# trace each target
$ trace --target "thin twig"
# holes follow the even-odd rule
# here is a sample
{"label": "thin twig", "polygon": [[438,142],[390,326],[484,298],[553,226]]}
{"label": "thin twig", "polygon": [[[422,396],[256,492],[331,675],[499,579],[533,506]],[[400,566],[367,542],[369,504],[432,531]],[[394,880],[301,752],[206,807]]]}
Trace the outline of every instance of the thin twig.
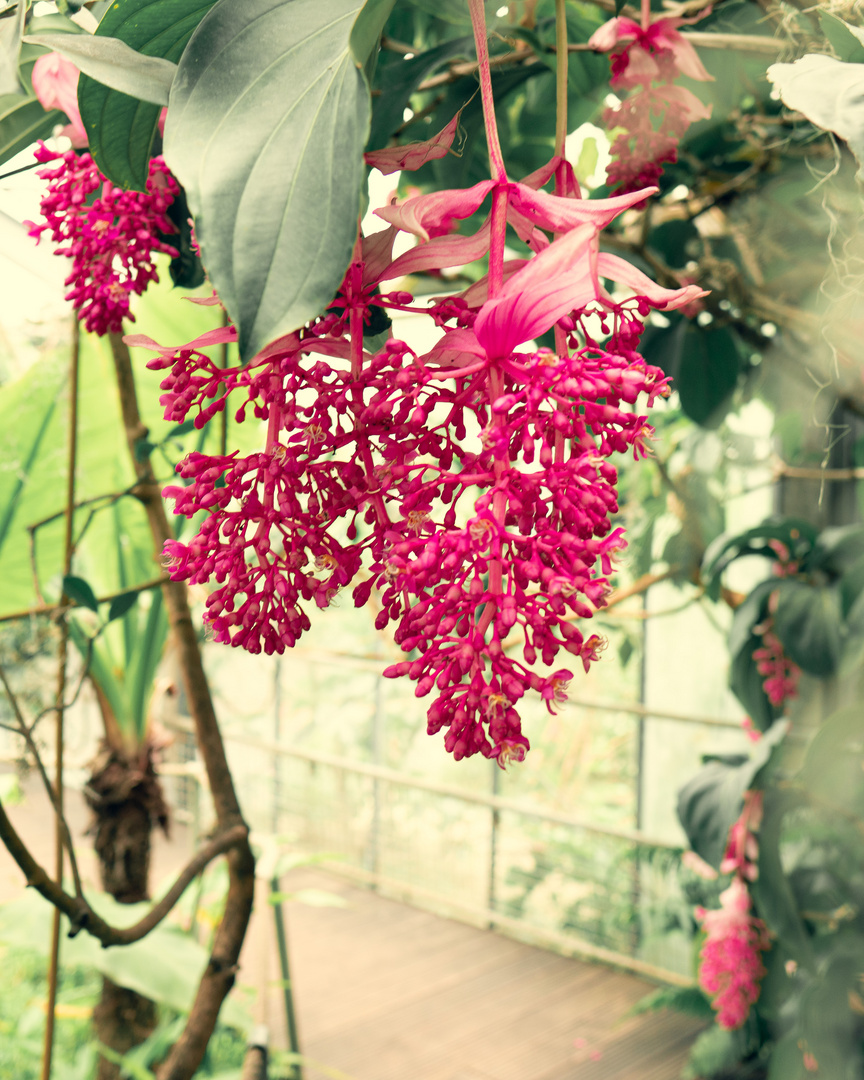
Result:
{"label": "thin twig", "polygon": [[[79,607],[84,606],[73,600],[68,600],[64,603],[43,604],[14,612],[0,615],[0,624],[7,622],[31,618],[35,616],[49,616],[69,611]],[[148,591],[161,586],[169,579],[165,574],[136,586],[132,586],[113,592],[109,593],[97,598],[97,604],[109,602],[120,596],[133,592],[141,592]]]}
{"label": "thin twig", "polygon": [[6,725],[7,730],[13,731],[23,737],[41,778],[59,825],[63,843],[69,853],[70,863],[76,894],[80,898],[83,894],[82,884],[73,847],[71,833],[62,808],[57,799],[56,793],[47,772],[32,734],[36,721],[28,725],[15,695],[9,683],[4,667],[0,663],[0,679],[16,719],[16,726]]}
{"label": "thin twig", "polygon": [[[55,700],[55,782],[52,803],[55,815],[55,875],[58,886],[62,887],[65,846],[69,847],[70,865],[74,865],[71,838],[63,813],[64,795],[63,769],[64,751],[64,705],[69,633],[68,623],[62,618],[59,629],[57,685]],[[71,343],[69,377],[69,401],[67,453],[67,473],[63,571],[64,580],[70,573],[72,565],[78,430],[78,397],[80,346],[80,328],[77,308],[71,315]],[[42,1072],[42,1080],[51,1080],[56,1002],[59,976],[60,912],[55,908],[53,914]],[[33,740],[28,740],[47,783]],[[75,868],[76,891],[80,896],[80,879]],[[63,590],[61,602],[69,599]],[[35,540],[33,547],[35,560]]]}

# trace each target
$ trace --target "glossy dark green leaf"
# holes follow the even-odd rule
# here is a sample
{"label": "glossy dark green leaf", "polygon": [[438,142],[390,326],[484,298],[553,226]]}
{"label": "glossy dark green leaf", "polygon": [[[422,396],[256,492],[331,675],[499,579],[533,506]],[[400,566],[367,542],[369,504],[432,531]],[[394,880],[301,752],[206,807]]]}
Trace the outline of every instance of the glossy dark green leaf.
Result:
{"label": "glossy dark green leaf", "polygon": [[680,219],[674,219],[663,223],[650,232],[647,245],[659,254],[668,266],[681,269],[698,251],[699,233],[692,221]]}
{"label": "glossy dark green leaf", "polygon": [[[148,165],[162,107],[148,103],[118,92],[86,76],[82,76],[79,83],[78,97],[82,120],[90,138],[89,148],[101,170],[120,186],[144,191],[148,173]],[[112,4],[102,19],[96,32],[97,36],[111,36],[123,41],[142,55],[162,58],[177,63],[195,28],[216,0],[125,0],[122,4]]]}
{"label": "glossy dark green leaf", "polygon": [[172,92],[165,132],[165,157],[186,190],[205,266],[238,331],[240,354],[246,360],[275,338],[295,329],[327,307],[347,268],[355,240],[364,166],[362,157],[369,121],[369,90],[349,51],[349,37],[360,6],[355,0],[223,0],[200,23],[183,56]]}
{"label": "glossy dark green leaf", "polygon": [[63,579],[63,593],[79,605],[85,607],[94,612],[98,612],[98,601],[92,588],[86,580],[73,575],[66,575]]}
{"label": "glossy dark green leaf", "polygon": [[108,612],[107,621],[111,622],[124,616],[136,603],[139,595],[137,591],[131,591],[118,595],[111,601]]}
{"label": "glossy dark green leaf", "polygon": [[837,585],[815,586],[799,581],[788,580],[782,583],[774,617],[774,628],[787,656],[808,673],[824,679],[836,670],[841,654],[842,643],[840,594]]}
{"label": "glossy dark green leaf", "polygon": [[388,58],[388,63],[380,62],[375,79],[376,95],[373,100],[373,110],[367,149],[382,149],[403,122],[404,111],[412,94],[420,84],[451,59],[460,56],[470,56],[473,50],[473,38],[466,36],[449,40],[411,59],[405,59],[400,56]]}
{"label": "glossy dark green leaf", "polygon": [[716,760],[704,766],[679,792],[677,807],[678,816],[694,851],[715,868],[719,868],[725,850],[729,829],[740,814],[744,792],[753,786],[759,774],[769,762],[788,730],[788,723],[781,721],[774,724],[754,747],[749,758],[742,763],[731,764]]}
{"label": "glossy dark green leaf", "polygon": [[750,634],[737,654],[731,658],[729,674],[729,686],[744,708],[751,719],[756,729],[763,732],[769,728],[781,713],[782,709],[772,704],[763,687],[765,677],[758,670],[754,652],[765,644],[760,636]]}
{"label": "glossy dark green leaf", "polygon": [[846,62],[859,63],[864,63],[864,32],[860,28],[854,27],[829,11],[820,11],[819,15],[821,27],[839,60]]}
{"label": "glossy dark green leaf", "polygon": [[6,162],[36,141],[50,137],[55,126],[64,122],[64,114],[58,110],[45,110],[35,97],[23,97],[17,94],[0,95],[0,164]]}
{"label": "glossy dark green leaf", "polygon": [[807,565],[808,570],[819,569],[833,576],[843,574],[864,557],[864,528],[857,525],[826,528],[820,533],[813,546],[813,550]]}
{"label": "glossy dark green leaf", "polygon": [[727,328],[701,328],[687,321],[683,325],[679,370],[674,386],[678,391],[683,412],[697,424],[710,428],[718,425],[727,411],[741,371],[741,361],[732,331]]}
{"label": "glossy dark green leaf", "polygon": [[57,52],[71,60],[82,72],[112,88],[158,105],[167,105],[169,91],[176,71],[176,65],[163,59],[143,56],[118,39],[85,34],[45,33],[26,36],[25,42],[40,45]]}

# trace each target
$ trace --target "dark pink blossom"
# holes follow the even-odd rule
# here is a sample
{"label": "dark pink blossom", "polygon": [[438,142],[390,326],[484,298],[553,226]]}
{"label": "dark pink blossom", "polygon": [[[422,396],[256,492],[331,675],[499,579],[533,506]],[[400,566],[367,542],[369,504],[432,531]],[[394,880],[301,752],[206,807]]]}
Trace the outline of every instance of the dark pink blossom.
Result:
{"label": "dark pink blossom", "polygon": [[39,240],[46,230],[57,247],[55,253],[72,259],[72,269],[65,282],[69,289],[65,297],[72,302],[87,330],[99,334],[121,330],[123,319],[134,319],[130,312],[130,296],[142,294],[150,282],[159,280],[153,258],[157,252],[175,256],[178,252],[162,236],[176,231],[166,214],[179,188],[161,158],[154,158],[150,163],[146,192],[120,190],[102,175],[89,153],[56,153],[40,142],[36,152],[37,161],[54,164],[37,174],[49,184],[41,202],[44,224],[29,223],[29,234]]}

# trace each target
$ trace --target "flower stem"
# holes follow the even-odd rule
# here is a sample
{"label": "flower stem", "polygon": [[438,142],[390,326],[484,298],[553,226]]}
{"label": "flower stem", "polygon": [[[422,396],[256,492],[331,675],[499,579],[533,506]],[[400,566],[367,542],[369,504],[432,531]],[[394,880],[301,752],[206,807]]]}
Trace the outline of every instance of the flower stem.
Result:
{"label": "flower stem", "polygon": [[567,89],[569,56],[565,4],[565,0],[555,0],[556,36],[556,120],[555,153],[563,157],[567,132]]}
{"label": "flower stem", "polygon": [[494,109],[494,99],[492,90],[486,27],[483,0],[468,0],[478,59],[481,94],[491,170],[496,179],[502,183],[506,183],[506,173],[498,135]]}
{"label": "flower stem", "polygon": [[651,21],[651,13],[650,0],[641,0],[641,27],[643,31],[647,31],[649,29]]}

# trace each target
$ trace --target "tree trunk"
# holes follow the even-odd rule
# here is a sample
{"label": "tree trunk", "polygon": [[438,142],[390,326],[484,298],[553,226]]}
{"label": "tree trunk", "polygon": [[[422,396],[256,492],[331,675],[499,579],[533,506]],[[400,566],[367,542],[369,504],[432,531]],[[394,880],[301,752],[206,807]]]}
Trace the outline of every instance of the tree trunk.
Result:
{"label": "tree trunk", "polygon": [[[168,813],[158,778],[153,767],[151,750],[146,746],[131,758],[106,744],[93,764],[91,777],[85,789],[85,797],[95,816],[92,831],[104,890],[121,903],[131,904],[149,899],[149,876],[152,830],[157,824],[167,832]],[[156,1027],[158,1017],[155,1003],[137,992],[117,985],[106,977],[103,981],[102,995],[93,1015],[94,1032],[100,1043],[123,1055],[145,1040]],[[118,1066],[100,1057],[96,1080],[118,1080],[121,1071]]]}

